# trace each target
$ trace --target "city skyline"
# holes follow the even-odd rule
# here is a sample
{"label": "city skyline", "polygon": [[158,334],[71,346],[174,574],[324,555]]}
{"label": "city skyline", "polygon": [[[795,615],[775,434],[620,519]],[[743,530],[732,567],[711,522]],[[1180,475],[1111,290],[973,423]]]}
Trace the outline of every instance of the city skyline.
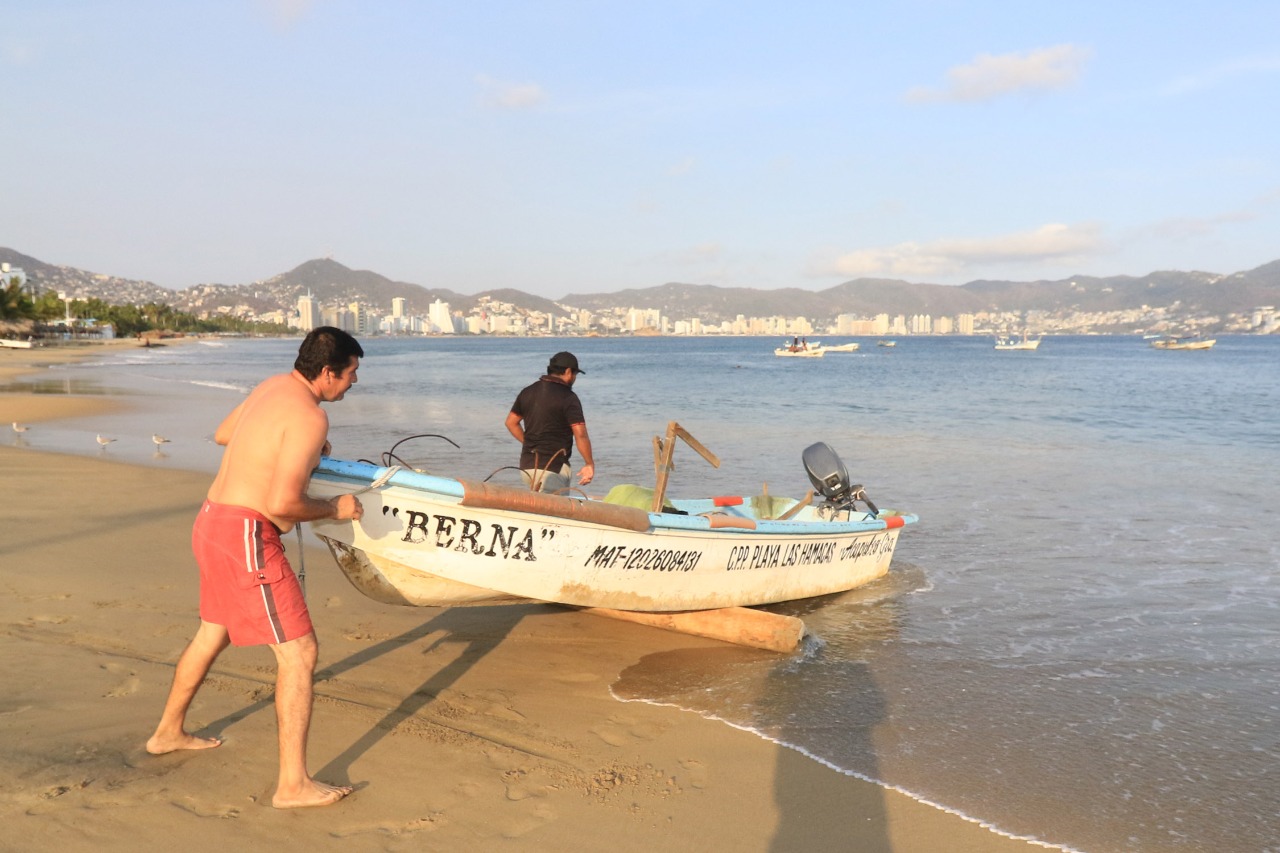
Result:
{"label": "city skyline", "polygon": [[0,55],[10,132],[0,136],[0,158],[12,164],[0,206],[0,235],[37,255],[178,289],[198,284],[257,281],[301,257],[330,257],[404,281],[471,292],[511,287],[549,298],[678,282],[740,287],[821,289],[862,276],[954,285],[979,279],[1032,280],[1190,269],[1229,273],[1269,261],[1280,220],[1280,157],[1274,150],[1280,56],[1270,35],[1280,23],[1280,7],[1262,2],[1182,5],[1175,16],[1134,4],[909,3],[868,10],[829,2],[795,8],[730,3],[615,5],[560,2],[376,7],[286,0],[214,6],[58,6],[23,0],[8,5]]}

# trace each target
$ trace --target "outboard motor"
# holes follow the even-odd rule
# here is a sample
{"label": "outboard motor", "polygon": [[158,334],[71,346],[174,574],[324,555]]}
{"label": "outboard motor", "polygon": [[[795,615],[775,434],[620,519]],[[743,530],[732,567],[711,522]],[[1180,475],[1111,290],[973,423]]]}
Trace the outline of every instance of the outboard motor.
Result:
{"label": "outboard motor", "polygon": [[846,466],[834,451],[826,443],[818,442],[806,448],[802,454],[802,460],[808,476],[816,491],[826,499],[825,506],[835,511],[848,509],[852,510],[856,501],[864,502],[873,518],[878,516],[878,508],[865,494],[862,485],[852,484]]}

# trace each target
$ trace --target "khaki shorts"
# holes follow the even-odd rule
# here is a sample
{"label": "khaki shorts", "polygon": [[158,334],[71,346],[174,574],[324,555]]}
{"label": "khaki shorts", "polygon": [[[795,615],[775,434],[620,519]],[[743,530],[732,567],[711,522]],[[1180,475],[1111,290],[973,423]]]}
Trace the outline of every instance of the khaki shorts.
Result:
{"label": "khaki shorts", "polygon": [[533,486],[533,490],[549,493],[562,492],[570,487],[570,479],[573,469],[567,464],[561,467],[559,471],[535,469],[522,469],[521,473],[526,484]]}

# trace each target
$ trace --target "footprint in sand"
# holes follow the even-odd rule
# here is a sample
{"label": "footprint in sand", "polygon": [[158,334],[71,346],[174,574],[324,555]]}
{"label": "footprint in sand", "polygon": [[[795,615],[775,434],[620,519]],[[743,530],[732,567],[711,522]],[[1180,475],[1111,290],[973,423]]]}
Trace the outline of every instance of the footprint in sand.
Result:
{"label": "footprint in sand", "polygon": [[590,673],[563,673],[552,676],[552,680],[560,683],[573,684],[593,682],[600,680],[597,675]]}
{"label": "footprint in sand", "polygon": [[119,698],[131,695],[139,690],[140,684],[140,679],[136,676],[131,676],[125,680],[122,684],[104,694],[104,698]]}
{"label": "footprint in sand", "polygon": [[172,801],[172,805],[195,816],[204,818],[211,817],[225,819],[234,819],[240,817],[240,809],[233,806],[223,804],[213,805],[198,803],[189,798],[181,801]]}
{"label": "footprint in sand", "polygon": [[509,824],[502,832],[502,837],[511,839],[519,838],[545,825],[556,818],[556,813],[550,806],[544,803],[537,803],[529,812],[514,819]]}
{"label": "footprint in sand", "polygon": [[616,747],[620,747],[624,745],[628,742],[628,738],[625,732],[618,728],[611,726],[598,726],[590,729],[591,733],[595,735],[608,745]]}
{"label": "footprint in sand", "polygon": [[115,675],[124,675],[124,681],[103,695],[108,698],[119,698],[133,694],[139,689],[141,681],[135,672],[117,663],[102,664],[102,668]]}
{"label": "footprint in sand", "polygon": [[48,800],[54,799],[75,790],[81,790],[85,788],[90,784],[91,780],[86,779],[75,783],[64,785],[58,785],[49,787],[39,795],[41,799]]}
{"label": "footprint in sand", "polygon": [[662,733],[664,727],[649,723],[636,723],[627,718],[611,717],[606,724],[598,726],[590,730],[594,734],[606,743],[612,746],[622,746],[631,740],[653,740]]}
{"label": "footprint in sand", "polygon": [[708,774],[706,766],[701,762],[693,759],[684,759],[678,762],[687,775],[688,785],[693,788],[698,789],[706,788]]}
{"label": "footprint in sand", "polygon": [[346,839],[364,835],[399,836],[405,836],[423,832],[431,832],[446,826],[448,822],[441,813],[434,813],[426,817],[412,820],[402,823],[376,824],[351,827],[330,831],[330,835],[335,838]]}
{"label": "footprint in sand", "polygon": [[552,785],[540,774],[524,768],[514,768],[502,773],[502,779],[505,787],[506,797],[508,801],[516,802],[536,798],[544,798],[548,796]]}
{"label": "footprint in sand", "polygon": [[453,788],[456,792],[468,798],[473,798],[479,795],[483,792],[483,787],[479,782],[467,780],[459,783]]}
{"label": "footprint in sand", "polygon": [[75,617],[67,616],[53,616],[41,614],[30,617],[27,621],[28,624],[43,623],[57,625],[64,624],[72,620]]}

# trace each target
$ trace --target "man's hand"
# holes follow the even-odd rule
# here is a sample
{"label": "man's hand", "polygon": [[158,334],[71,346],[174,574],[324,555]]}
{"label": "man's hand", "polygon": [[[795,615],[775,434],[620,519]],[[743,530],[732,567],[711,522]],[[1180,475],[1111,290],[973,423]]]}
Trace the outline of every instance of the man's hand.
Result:
{"label": "man's hand", "polygon": [[326,439],[322,447],[321,452],[321,456],[328,457],[331,453],[332,447],[329,441]]}
{"label": "man's hand", "polygon": [[335,506],[335,512],[334,519],[339,520],[360,520],[363,515],[363,508],[361,503],[355,495],[349,494],[344,494],[332,499]]}
{"label": "man's hand", "polygon": [[584,464],[578,472],[578,482],[581,487],[587,485],[592,481],[594,474],[594,464]]}

